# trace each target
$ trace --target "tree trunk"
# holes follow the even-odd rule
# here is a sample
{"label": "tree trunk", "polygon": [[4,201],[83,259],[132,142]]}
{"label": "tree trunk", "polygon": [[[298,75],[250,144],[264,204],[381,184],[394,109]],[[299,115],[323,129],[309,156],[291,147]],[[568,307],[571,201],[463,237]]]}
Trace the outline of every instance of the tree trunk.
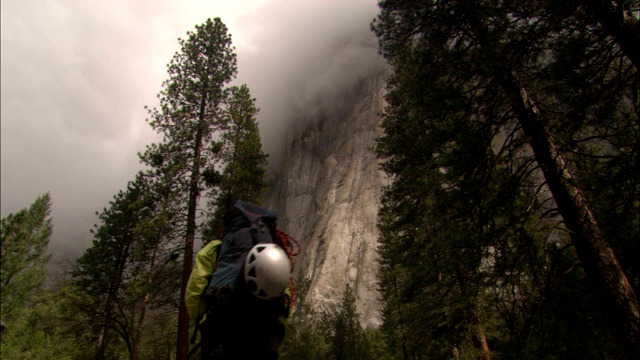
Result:
{"label": "tree trunk", "polygon": [[[139,345],[142,334],[142,329],[144,322],[149,299],[149,289],[143,298],[140,315],[135,333],[135,336],[132,340],[132,352],[130,358],[132,360],[138,360],[138,355]],[[154,271],[158,247],[157,243],[153,253],[147,278],[147,284],[151,286]]]}
{"label": "tree trunk", "polygon": [[186,306],[185,297],[187,284],[189,280],[193,263],[193,252],[196,228],[196,215],[197,205],[200,193],[199,184],[201,154],[203,137],[207,97],[205,92],[202,98],[199,119],[199,124],[194,142],[194,154],[190,182],[190,186],[188,198],[187,219],[184,253],[184,259],[180,299],[180,303],[178,323],[177,356],[176,360],[186,360],[188,353],[188,344],[189,318]]}
{"label": "tree trunk", "polygon": [[96,344],[96,354],[95,358],[96,360],[100,360],[105,357],[104,356],[105,344],[105,338],[106,326],[102,325],[98,333],[98,336]]}
{"label": "tree trunk", "polygon": [[[553,196],[586,275],[603,306],[619,348],[627,359],[640,359],[640,306],[635,293],[612,249],[604,238],[604,235],[590,208],[587,200],[579,189],[574,184],[573,176],[568,169],[566,161],[557,150],[543,124],[540,113],[535,104],[530,98],[526,88],[521,84],[514,69],[501,71],[509,68],[509,63],[492,67],[492,76],[500,80],[500,85],[504,91],[512,96],[511,106],[533,151],[536,162],[540,165],[548,187]],[[491,51],[499,47],[492,44],[486,27],[479,18],[476,5],[467,1],[462,3],[460,9],[471,25],[471,31],[477,36],[479,43],[485,54],[485,59],[492,65],[499,61]]]}
{"label": "tree trunk", "polygon": [[[188,341],[189,319],[185,301],[186,289],[189,279],[193,263],[193,253],[196,225],[195,219],[197,203],[199,196],[198,180],[199,170],[199,159],[194,157],[189,195],[187,214],[186,232],[184,250],[184,258],[180,297],[180,303],[178,325],[177,360],[187,360]],[[196,148],[196,153],[200,153],[200,143]]]}
{"label": "tree trunk", "polygon": [[474,333],[472,334],[474,346],[482,351],[482,354],[479,359],[482,360],[491,360],[490,351],[486,338],[481,320],[478,314],[472,311],[471,316],[471,324],[473,327]]}
{"label": "tree trunk", "polygon": [[640,359],[640,307],[635,293],[612,249],[604,238],[603,232],[595,218],[584,195],[574,184],[573,177],[563,156],[557,151],[541,121],[539,111],[529,97],[526,88],[520,85],[514,74],[509,74],[504,82],[506,92],[514,95],[512,106],[518,117],[535,157],[543,172],[545,179],[563,219],[582,266],[598,297],[603,305],[616,338],[618,345],[628,359]]}
{"label": "tree trunk", "polygon": [[116,278],[112,279],[110,285],[108,292],[103,315],[103,323],[99,331],[95,359],[100,360],[104,359],[105,355],[108,336],[107,329],[112,321],[112,315],[115,306],[117,294],[120,288],[122,282],[123,274],[126,263],[129,253],[128,254],[130,244],[125,244],[121,251],[117,266]]}

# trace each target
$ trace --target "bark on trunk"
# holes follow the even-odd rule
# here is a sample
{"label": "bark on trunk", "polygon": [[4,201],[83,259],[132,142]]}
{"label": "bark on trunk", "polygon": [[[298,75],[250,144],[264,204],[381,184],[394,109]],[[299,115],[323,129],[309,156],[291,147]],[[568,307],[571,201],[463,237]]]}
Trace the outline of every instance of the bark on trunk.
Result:
{"label": "bark on trunk", "polygon": [[[106,351],[107,340],[108,338],[107,329],[112,321],[112,315],[116,302],[116,297],[121,285],[125,266],[129,253],[130,244],[126,244],[121,251],[116,270],[116,278],[112,279],[105,304],[105,307],[103,315],[103,323],[99,331],[95,359],[100,360],[104,359]],[[128,234],[124,236],[128,238]]]}
{"label": "bark on trunk", "polygon": [[[640,359],[640,306],[635,293],[612,249],[604,238],[603,232],[595,218],[586,199],[580,190],[574,185],[573,177],[569,170],[565,159],[557,150],[544,126],[540,113],[530,98],[526,88],[521,84],[514,69],[505,72],[500,69],[509,69],[509,64],[494,67],[491,75],[498,79],[503,90],[512,97],[511,106],[533,151],[535,159],[542,169],[547,184],[553,196],[586,275],[604,308],[618,345],[627,359]],[[492,64],[497,60],[491,50],[497,48],[492,44],[486,27],[479,18],[476,5],[465,1],[460,9],[470,23],[472,32],[476,35],[488,61]]]}
{"label": "bark on trunk", "polygon": [[95,358],[96,360],[100,360],[104,357],[105,341],[105,336],[106,326],[102,325],[98,333],[98,336],[96,344],[96,354]]}
{"label": "bark on trunk", "polygon": [[[144,322],[149,299],[149,292],[148,290],[143,299],[141,306],[141,311],[137,326],[135,333],[135,336],[132,340],[132,352],[130,358],[132,360],[137,360],[138,356],[139,344],[141,339],[142,333],[142,329]],[[148,285],[151,285],[154,272],[158,247],[157,243],[154,249],[151,261],[150,266],[149,272],[146,280]]]}
{"label": "bark on trunk", "polygon": [[490,351],[486,338],[481,320],[478,314],[474,312],[471,315],[471,324],[474,328],[473,341],[475,347],[481,350],[482,354],[479,359],[482,360],[491,360]]}
{"label": "bark on trunk", "polygon": [[543,172],[546,181],[555,201],[587,277],[604,307],[620,348],[628,359],[640,359],[640,307],[635,293],[612,249],[609,245],[582,192],[574,184],[573,177],[569,170],[565,159],[556,149],[544,127],[536,107],[529,97],[526,88],[520,85],[518,80],[514,74],[510,74],[505,82],[505,91],[514,95],[513,108],[518,117],[535,157]]}
{"label": "bark on trunk", "polygon": [[194,142],[194,155],[191,174],[188,201],[186,231],[184,251],[184,261],[181,287],[178,326],[177,353],[176,360],[186,360],[188,353],[188,344],[189,318],[186,306],[185,297],[187,284],[191,273],[193,262],[193,252],[196,228],[196,215],[197,205],[200,193],[199,184],[201,155],[202,149],[202,141],[205,128],[204,124],[207,98],[205,93],[202,100],[199,118],[199,123]]}

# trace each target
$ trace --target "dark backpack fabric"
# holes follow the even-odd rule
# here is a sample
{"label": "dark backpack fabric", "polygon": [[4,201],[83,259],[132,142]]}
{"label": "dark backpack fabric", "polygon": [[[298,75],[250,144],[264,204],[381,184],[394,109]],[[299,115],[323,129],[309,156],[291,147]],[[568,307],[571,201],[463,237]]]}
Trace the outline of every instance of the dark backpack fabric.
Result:
{"label": "dark backpack fabric", "polygon": [[273,243],[275,236],[277,214],[273,211],[239,200],[234,205],[225,216],[224,222],[227,232],[223,238],[216,267],[210,282],[208,293],[215,293],[224,288],[239,289],[244,288],[244,281],[243,266],[248,252],[257,244]]}
{"label": "dark backpack fabric", "polygon": [[278,318],[288,316],[288,302],[284,294],[281,298],[270,300],[260,299],[249,292],[244,283],[244,263],[249,251],[257,244],[273,243],[276,236],[276,224],[277,216],[275,212],[243,201],[237,201],[225,216],[224,223],[227,231],[222,240],[216,267],[205,295],[207,319],[201,326],[202,359],[278,359],[278,348],[284,337],[284,326]]}
{"label": "dark backpack fabric", "polygon": [[258,298],[247,292],[237,292],[223,291],[213,298],[207,313],[207,321],[201,326],[202,342],[202,359],[277,359],[279,347],[284,338],[285,332],[284,324],[277,317],[283,313],[283,302],[279,299],[266,301]]}

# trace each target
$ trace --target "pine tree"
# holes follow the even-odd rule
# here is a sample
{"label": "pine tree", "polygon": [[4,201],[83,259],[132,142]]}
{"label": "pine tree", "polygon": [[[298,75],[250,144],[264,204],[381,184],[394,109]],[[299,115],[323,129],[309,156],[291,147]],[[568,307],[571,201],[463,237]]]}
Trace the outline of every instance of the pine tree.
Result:
{"label": "pine tree", "polygon": [[328,348],[325,336],[326,332],[319,325],[320,321],[314,321],[321,317],[316,316],[307,298],[311,281],[303,276],[300,271],[295,279],[296,287],[293,300],[295,305],[294,309],[287,321],[287,329],[283,343],[280,349],[280,358],[285,360],[324,359],[328,357]]}
{"label": "pine tree", "polygon": [[177,314],[175,294],[180,290],[174,284],[176,269],[172,257],[175,252],[174,210],[167,207],[166,190],[161,182],[155,182],[150,174],[141,172],[128,184],[126,189],[118,193],[110,203],[99,215],[101,222],[94,233],[94,242],[76,262],[72,275],[72,285],[88,297],[78,299],[77,309],[90,320],[85,326],[94,337],[95,349],[92,353],[94,358],[101,359],[120,352],[127,352],[130,359],[138,359],[143,330],[149,310]]}
{"label": "pine tree", "polygon": [[[139,175],[135,181],[128,184],[126,191],[120,191],[110,203],[110,207],[103,210],[99,217],[102,223],[96,230],[93,243],[77,261],[77,267],[72,273],[75,285],[88,294],[92,302],[91,307],[86,307],[93,322],[96,339],[95,359],[104,359],[111,336],[110,332],[115,329],[121,340],[125,343],[132,358],[136,356],[132,346],[138,341],[131,324],[135,322],[134,317],[127,312],[135,301],[133,294],[127,293],[127,288],[135,283],[142,276],[139,272],[141,263],[149,263],[148,250],[141,256],[133,251],[146,245],[139,232],[139,225],[146,218],[152,216],[153,204],[149,202],[149,188],[143,176]],[[134,255],[140,257],[135,260]]]}
{"label": "pine tree", "polygon": [[[605,200],[601,193],[637,194],[637,170],[631,170],[625,161],[637,159],[637,111],[633,111],[632,85],[636,70],[611,38],[581,8],[559,2],[529,3],[469,1],[413,4],[398,1],[382,1],[382,12],[374,24],[383,52],[394,68],[378,152],[394,182],[385,192],[380,218],[382,234],[382,263],[381,280],[386,301],[385,323],[401,330],[397,341],[408,345],[408,352],[439,352],[443,358],[453,346],[460,355],[463,338],[456,338],[476,317],[501,315],[512,331],[510,340],[500,340],[516,347],[515,356],[522,357],[535,341],[519,342],[528,335],[554,331],[550,328],[535,328],[530,323],[544,320],[547,315],[535,310],[552,304],[561,284],[568,287],[581,282],[579,277],[567,283],[576,268],[576,256],[610,316],[618,319],[610,323],[628,357],[633,358],[638,347],[629,336],[637,332],[637,300],[611,248],[617,237],[609,224],[616,223],[629,230],[636,219],[623,214],[617,218],[594,209],[594,204],[607,204],[621,214],[621,209],[638,208],[634,202]],[[594,178],[603,178],[585,164],[595,163],[620,176],[604,176],[619,185],[599,183],[601,195],[591,190]],[[603,321],[588,293],[583,300],[591,315]],[[424,333],[410,326],[421,322],[431,324]],[[590,343],[606,347],[596,335]],[[575,339],[562,341],[564,346],[572,348]],[[519,311],[504,311],[503,302]],[[632,229],[626,233],[633,238],[638,232]],[[504,290],[504,285],[514,288],[512,294]],[[618,245],[629,247],[629,240]]]}
{"label": "pine tree", "polygon": [[254,117],[257,111],[246,87],[225,87],[236,76],[236,58],[226,26],[217,18],[196,27],[196,32],[188,32],[188,40],[180,39],[181,51],[176,54],[168,67],[169,79],[163,83],[163,89],[160,93],[160,109],[150,110],[150,125],[163,136],[163,143],[150,145],[141,157],[142,161],[151,167],[154,174],[171,192],[167,199],[172,201],[171,207],[181,214],[182,218],[175,219],[183,234],[183,262],[178,323],[178,340],[177,359],[185,359],[187,354],[188,318],[184,301],[184,297],[193,262],[194,243],[197,234],[201,234],[197,221],[199,201],[202,195],[207,196],[214,206],[221,206],[234,196],[258,196],[262,190],[251,187],[244,189],[242,184],[247,181],[264,185],[264,164],[266,157],[260,150],[259,137]]}
{"label": "pine tree", "polygon": [[22,317],[16,321],[12,321],[9,330],[2,335],[2,344],[0,348],[0,356],[3,360],[34,359],[59,360],[68,360],[86,358],[93,352],[86,351],[91,343],[89,333],[86,329],[86,325],[91,323],[86,319],[84,313],[78,310],[75,301],[68,301],[79,293],[71,294],[70,287],[62,287],[55,290],[48,288],[43,290],[34,297],[33,306],[25,310]]}
{"label": "pine tree", "polygon": [[350,359],[364,359],[371,358],[367,352],[366,339],[365,333],[360,322],[361,315],[357,312],[355,295],[351,287],[347,283],[338,307],[332,312],[324,313],[319,324],[324,334],[325,340],[328,347],[326,357],[332,359],[341,360]]}
{"label": "pine tree", "polygon": [[[255,99],[250,97],[249,88],[245,85],[230,88],[230,98],[225,110],[225,126],[222,132],[221,148],[220,153],[221,162],[219,166],[222,170],[217,179],[217,196],[214,196],[210,204],[212,216],[208,218],[207,226],[203,230],[203,239],[205,243],[220,236],[219,232],[222,228],[224,214],[236,200],[240,199],[258,204],[262,203],[264,195],[268,187],[266,166],[268,161],[268,155],[264,154],[261,148],[261,141],[257,122],[255,118],[259,110],[255,107]],[[207,175],[213,173],[209,171]]]}
{"label": "pine tree", "polygon": [[52,224],[50,216],[51,202],[49,192],[37,198],[28,209],[24,209],[14,214],[10,214],[3,218],[0,224],[1,239],[0,248],[0,291],[2,295],[1,310],[2,322],[10,326],[12,321],[17,319],[25,308],[30,305],[33,297],[40,288],[45,278],[46,272],[46,265],[50,257],[46,251],[52,232]]}

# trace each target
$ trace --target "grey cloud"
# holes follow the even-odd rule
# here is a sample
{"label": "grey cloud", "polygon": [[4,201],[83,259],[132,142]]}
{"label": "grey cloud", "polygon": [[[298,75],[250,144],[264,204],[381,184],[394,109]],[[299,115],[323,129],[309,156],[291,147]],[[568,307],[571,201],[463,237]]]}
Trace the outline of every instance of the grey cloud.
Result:
{"label": "grey cloud", "polygon": [[376,1],[342,1],[308,2],[274,1],[252,15],[241,19],[240,25],[246,24],[250,34],[245,36],[254,47],[238,48],[239,66],[239,81],[248,83],[261,111],[258,116],[264,148],[271,156],[271,162],[277,164],[281,154],[284,136],[293,121],[302,120],[314,117],[319,110],[340,112],[359,83],[363,78],[383,69],[385,62],[378,54],[377,41],[369,27],[378,10]]}
{"label": "grey cloud", "polygon": [[[37,1],[1,1],[2,28],[1,185],[1,213],[3,217],[28,205],[40,194],[50,190],[53,201],[54,233],[50,249],[59,257],[61,253],[80,254],[91,242],[89,230],[96,220],[95,211],[103,208],[117,191],[123,188],[140,168],[136,153],[159,138],[144,121],[147,115],[142,106],[156,106],[161,83],[166,77],[166,65],[179,47],[177,40],[209,17],[216,17],[220,14],[203,12],[192,2],[152,1],[129,1],[89,2],[81,0]],[[262,3],[255,11],[228,23],[238,54],[238,83],[247,83],[261,110],[258,116],[264,147],[275,162],[279,157],[290,122],[307,119],[321,109],[339,109],[361,79],[384,66],[369,26],[377,11],[376,0],[324,1],[296,1],[274,0]]]}
{"label": "grey cloud", "polygon": [[110,198],[132,178],[139,166],[136,154],[154,135],[145,123],[144,102],[155,100],[155,94],[138,91],[146,80],[135,51],[145,51],[136,41],[140,38],[131,27],[110,26],[102,8],[91,8],[78,2],[2,2],[2,105],[1,160],[2,216],[27,206],[44,192],[52,192],[54,231],[50,249],[69,248],[79,253],[90,244],[89,229],[96,220],[95,211],[107,205]]}

